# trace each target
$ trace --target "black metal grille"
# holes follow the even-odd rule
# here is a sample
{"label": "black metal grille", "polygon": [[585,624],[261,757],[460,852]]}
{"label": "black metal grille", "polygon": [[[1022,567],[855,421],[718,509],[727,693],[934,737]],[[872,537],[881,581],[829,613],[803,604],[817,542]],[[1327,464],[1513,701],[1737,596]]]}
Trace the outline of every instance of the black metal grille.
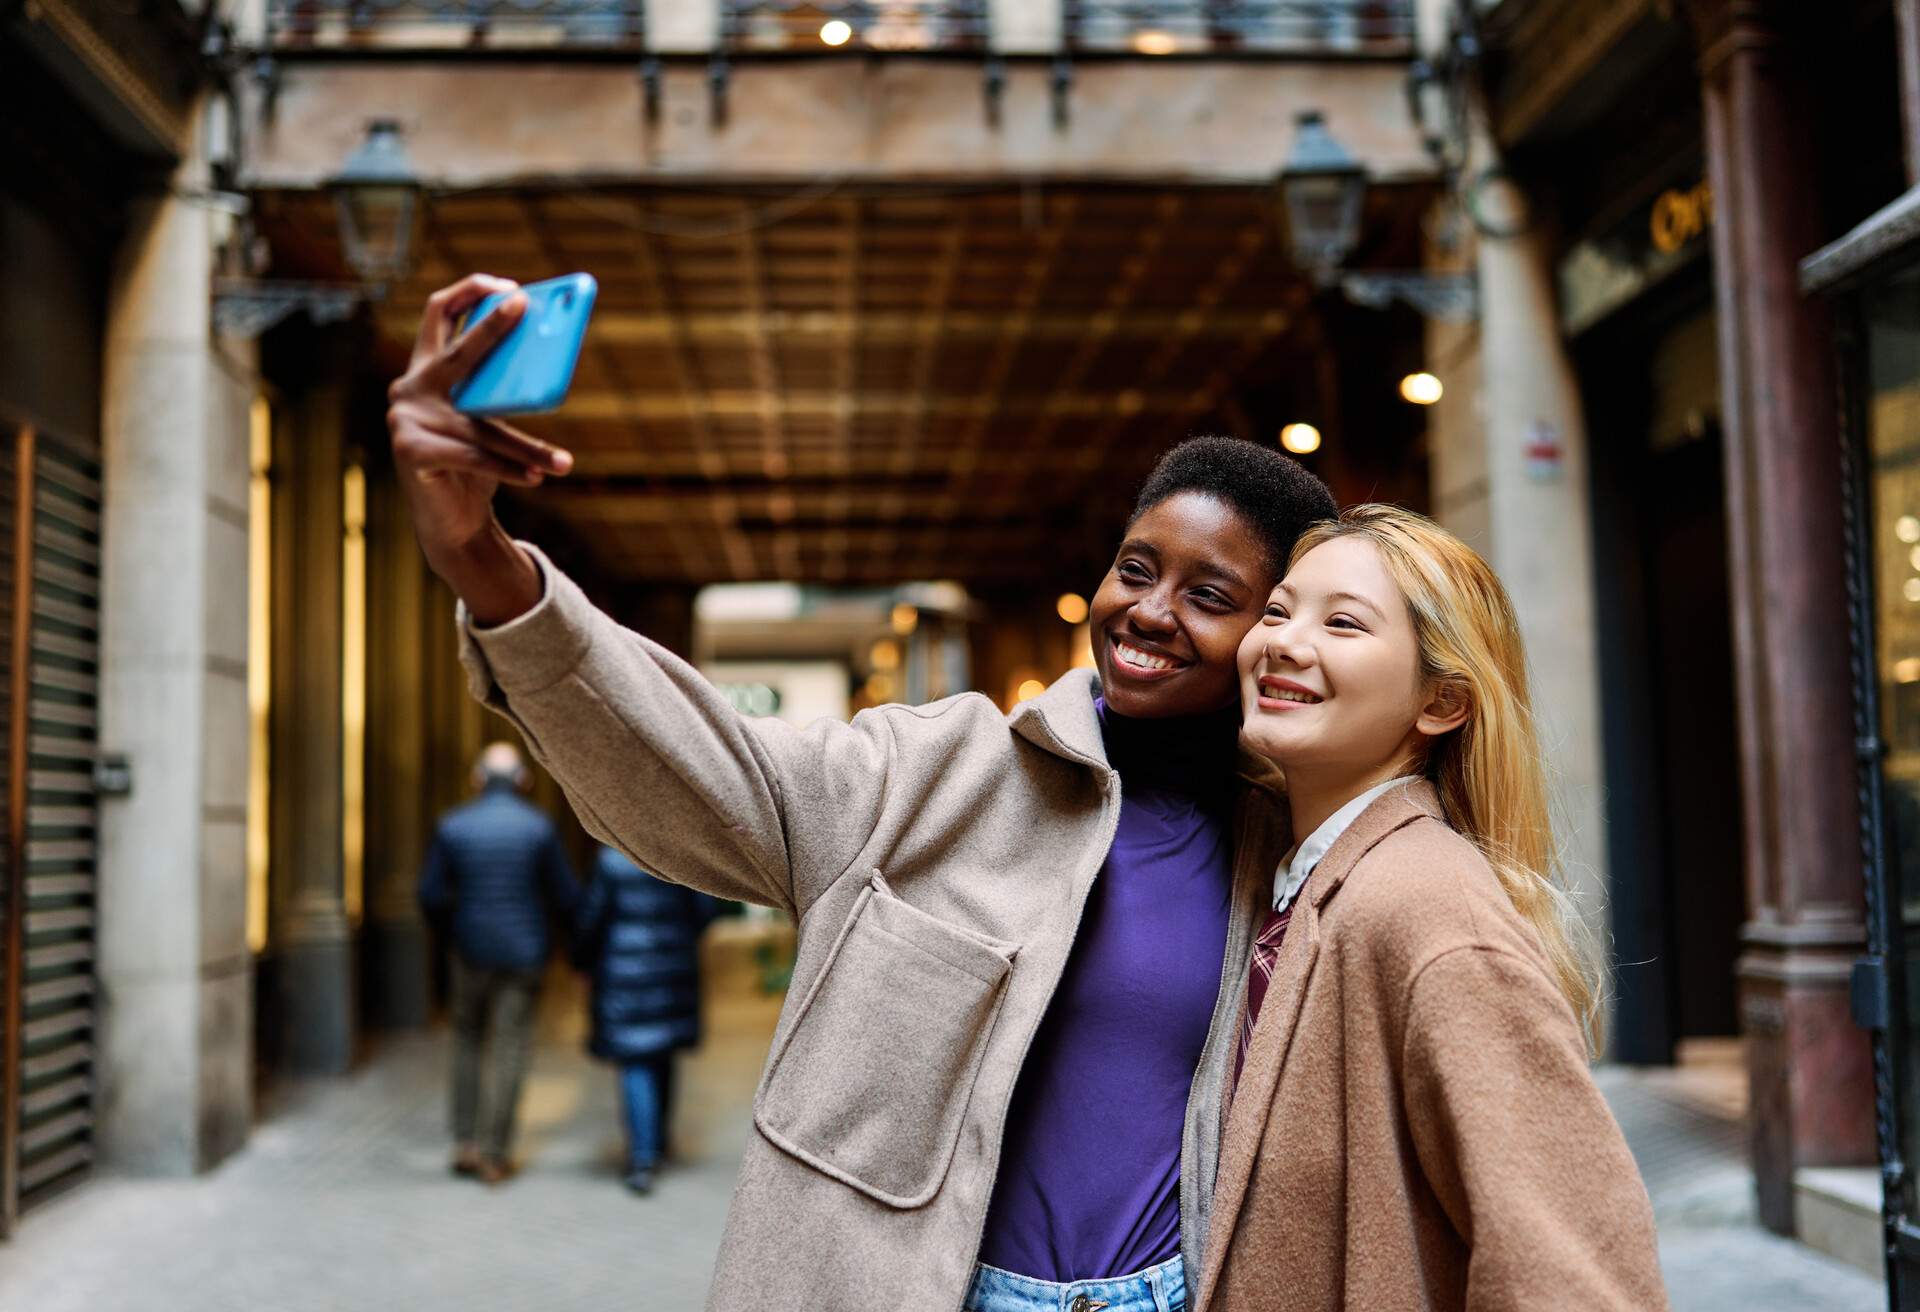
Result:
{"label": "black metal grille", "polygon": [[1414,36],[1412,0],[1073,0],[1065,0],[1063,16],[1067,49],[1084,52],[1129,52],[1153,55],[1247,53],[1405,53]]}
{"label": "black metal grille", "polygon": [[269,0],[270,43],[278,47],[384,50],[594,48],[643,48],[645,44],[644,0]]}
{"label": "black metal grille", "polygon": [[987,0],[860,0],[809,2],[805,0],[727,0],[722,7],[722,42],[730,52],[791,51],[984,51],[990,38]]}
{"label": "black metal grille", "polygon": [[[1413,38],[1413,0],[1063,0],[1060,39],[1067,53],[1144,55],[1405,54]],[[646,49],[645,0],[269,0],[269,43],[277,48],[327,50]],[[991,44],[990,0],[716,0],[720,48],[734,55],[789,52],[986,52]]]}

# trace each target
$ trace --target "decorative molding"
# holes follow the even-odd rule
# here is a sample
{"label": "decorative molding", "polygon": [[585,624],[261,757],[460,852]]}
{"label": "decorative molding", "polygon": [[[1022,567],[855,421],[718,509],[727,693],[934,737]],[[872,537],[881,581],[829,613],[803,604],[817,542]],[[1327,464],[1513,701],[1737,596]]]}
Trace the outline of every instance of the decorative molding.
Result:
{"label": "decorative molding", "polygon": [[189,123],[185,104],[169,104],[155,87],[69,0],[27,0],[24,12],[29,21],[38,21],[59,38],[157,141],[172,151],[181,148]]}
{"label": "decorative molding", "polygon": [[1633,27],[1649,17],[1664,17],[1665,9],[1654,0],[1507,0],[1487,21],[1485,33],[1489,45],[1498,48],[1505,56],[1492,101],[1495,135],[1504,147],[1525,140],[1576,88]]}

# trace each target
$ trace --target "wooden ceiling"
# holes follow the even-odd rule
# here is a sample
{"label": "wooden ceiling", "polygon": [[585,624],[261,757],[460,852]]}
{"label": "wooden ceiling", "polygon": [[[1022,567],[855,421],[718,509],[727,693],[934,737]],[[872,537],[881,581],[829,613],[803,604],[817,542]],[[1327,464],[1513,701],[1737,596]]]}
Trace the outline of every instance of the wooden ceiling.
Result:
{"label": "wooden ceiling", "polygon": [[[978,586],[1082,584],[1103,562],[1142,478],[1168,446],[1193,432],[1226,431],[1271,441],[1282,421],[1327,413],[1331,351],[1323,300],[1291,265],[1268,189],[1047,187],[838,190],[823,186],[800,190],[524,190],[437,195],[424,218],[417,269],[376,314],[372,372],[398,371],[427,293],[475,268],[527,280],[584,269],[600,280],[600,299],[567,406],[528,425],[577,453],[578,473],[530,498],[614,582],[692,582],[777,578],[860,585],[941,576]],[[257,210],[279,277],[345,277],[329,202],[315,192],[266,193]],[[1417,264],[1419,195],[1376,188],[1368,223],[1372,264]],[[1400,354],[1382,339],[1346,356],[1348,370],[1389,369]],[[1380,332],[1408,336],[1407,323],[1374,316]]]}

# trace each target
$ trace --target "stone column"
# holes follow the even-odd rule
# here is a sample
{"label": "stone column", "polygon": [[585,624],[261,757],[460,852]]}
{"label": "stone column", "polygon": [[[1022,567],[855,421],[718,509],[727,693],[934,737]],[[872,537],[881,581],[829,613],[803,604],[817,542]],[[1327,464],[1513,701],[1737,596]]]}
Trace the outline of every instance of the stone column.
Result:
{"label": "stone column", "polygon": [[1761,1220],[1774,1231],[1792,1234],[1794,1169],[1875,1161],[1870,1044],[1848,1015],[1848,974],[1865,941],[1852,751],[1852,710],[1845,628],[1839,453],[1831,344],[1823,305],[1798,291],[1798,261],[1820,245],[1819,192],[1810,131],[1813,89],[1786,32],[1788,5],[1754,0],[1697,0],[1688,7],[1699,34],[1709,173],[1715,196],[1714,250],[1725,418],[1726,482],[1749,917],[1739,969],[1742,1022],[1748,1045],[1755,1163]]}
{"label": "stone column", "polygon": [[[99,867],[99,1130],[104,1159],[118,1169],[141,1174],[181,1174],[207,1168],[243,1144],[251,1122],[253,969],[246,939],[247,589],[249,506],[249,406],[259,387],[252,344],[213,337],[209,295],[212,254],[223,220],[201,204],[158,198],[136,206],[112,282],[105,356],[101,743],[129,756],[134,790],[101,803]],[[175,179],[173,195],[205,186],[204,167],[190,160]]]}
{"label": "stone column", "polygon": [[[1439,521],[1480,550],[1498,572],[1512,598],[1526,643],[1540,740],[1554,789],[1554,827],[1566,860],[1564,873],[1597,945],[1606,944],[1608,855],[1601,791],[1603,769],[1585,424],[1578,385],[1557,320],[1550,251],[1519,188],[1500,174],[1498,150],[1479,106],[1471,115],[1465,177],[1479,225],[1463,222],[1462,248],[1432,258],[1436,273],[1470,268],[1478,277],[1479,317],[1470,323],[1429,322],[1427,346],[1430,365],[1447,389],[1431,416],[1433,510]],[[1444,37],[1448,3],[1424,0],[1419,12],[1423,44],[1430,48]]]}
{"label": "stone column", "polygon": [[429,676],[423,656],[427,567],[410,530],[399,490],[385,471],[369,471],[368,561],[369,565],[367,791],[365,983],[368,1018],[376,1025],[395,1029],[426,1024],[430,1014],[428,931],[417,905],[417,881],[433,820],[426,776],[426,704]]}
{"label": "stone column", "polygon": [[272,729],[273,893],[271,940],[278,1014],[275,1044],[283,1067],[296,1073],[336,1073],[348,1069],[353,1047],[352,942],[344,900],[342,654],[344,384],[326,376],[291,392],[274,434],[274,616]]}

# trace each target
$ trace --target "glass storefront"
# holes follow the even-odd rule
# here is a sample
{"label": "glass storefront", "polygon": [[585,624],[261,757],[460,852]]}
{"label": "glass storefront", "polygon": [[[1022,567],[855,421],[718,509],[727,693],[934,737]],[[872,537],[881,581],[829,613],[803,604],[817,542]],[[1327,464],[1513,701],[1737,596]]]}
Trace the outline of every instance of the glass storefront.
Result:
{"label": "glass storefront", "polygon": [[[1890,1077],[1905,1161],[1920,1160],[1920,1032],[1920,996],[1912,991],[1920,985],[1920,268],[1885,281],[1861,296],[1860,425],[1864,429],[1863,478],[1867,512],[1859,524],[1860,565],[1870,574],[1873,630],[1871,655],[1882,750],[1880,776],[1884,870],[1879,871],[1890,979],[1906,996],[1889,1020],[1900,1029],[1890,1049],[1897,1056],[1882,1078]],[[1907,1173],[1900,1187],[1901,1211],[1910,1217],[1918,1213],[1914,1174]]]}

